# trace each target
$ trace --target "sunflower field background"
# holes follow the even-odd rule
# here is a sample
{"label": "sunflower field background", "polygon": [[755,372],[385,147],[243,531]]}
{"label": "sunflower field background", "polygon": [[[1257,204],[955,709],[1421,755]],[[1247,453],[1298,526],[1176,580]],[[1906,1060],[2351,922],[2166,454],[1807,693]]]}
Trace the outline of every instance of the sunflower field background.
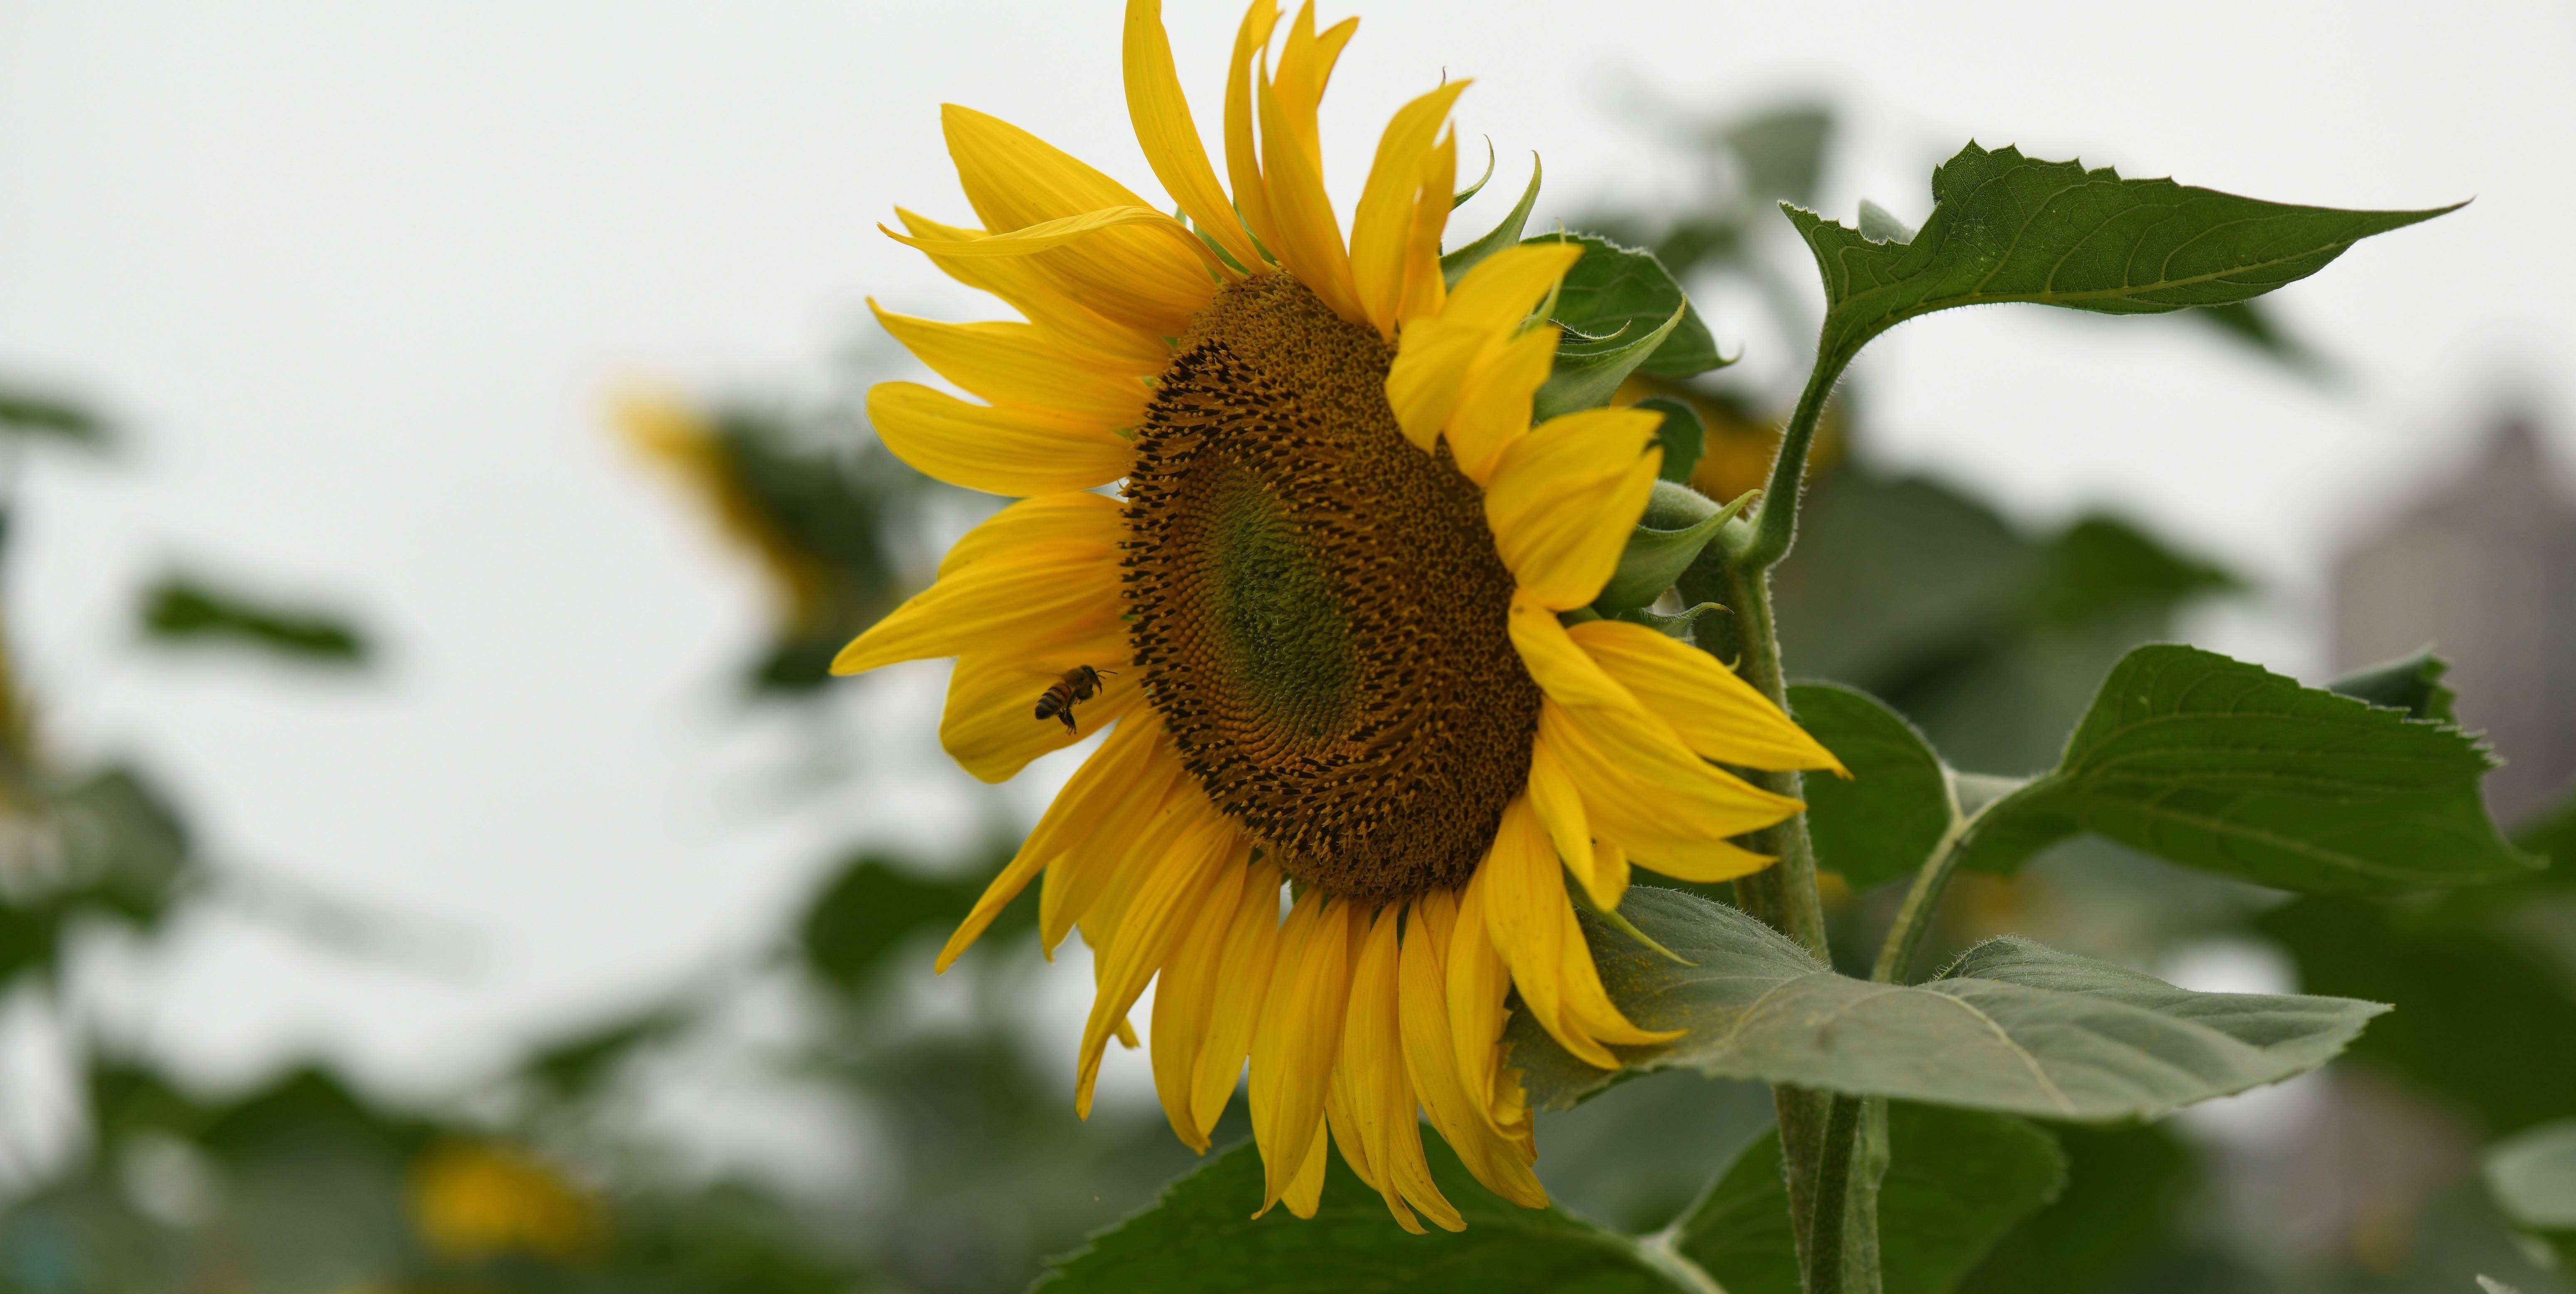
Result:
{"label": "sunflower field background", "polygon": [[[441,978],[472,958],[470,934],[240,860],[223,812],[143,750],[68,740],[52,717],[84,705],[0,647],[0,959],[8,1059],[0,1084],[0,1289],[31,1291],[913,1291],[1348,1288],[1792,1291],[1801,1287],[1770,1092],[1679,1067],[1604,1081],[1561,1052],[1528,1063],[1539,1104],[1536,1169],[1553,1207],[1526,1212],[1484,1193],[1433,1138],[1431,1167],[1469,1228],[1416,1238],[1336,1159],[1315,1221],[1247,1220],[1263,1177],[1240,1100],[1194,1156],[1133,1074],[1075,1119],[1070,1058],[1084,1003],[1035,949],[1036,894],[1015,900],[944,976],[929,965],[1045,804],[947,769],[906,766],[938,721],[920,687],[835,683],[833,655],[933,580],[941,551],[1000,501],[927,479],[884,447],[865,413],[869,385],[920,373],[869,325],[831,360],[785,373],[603,374],[594,432],[635,506],[667,510],[742,582],[723,642],[745,646],[692,683],[705,743],[769,742],[708,795],[756,806],[868,805],[778,907],[770,932],[547,1028],[456,1082],[388,1083],[316,1044],[290,1063],[209,1075],[156,1043],[133,965],[212,920],[254,926],[367,976]],[[1867,1113],[1894,1167],[1875,1195],[1877,1266],[1889,1291],[2478,1290],[2481,1277],[2533,1294],[2576,1285],[2576,786],[2498,815],[2515,851],[2558,864],[2484,885],[2316,884],[2262,864],[2177,866],[2094,808],[2042,809],[1956,878],[1913,960],[1920,974],[2007,934],[2207,991],[2318,995],[2392,1004],[2315,1073],[2166,1118],[2063,1121],[1895,1100]],[[1859,980],[1907,896],[1910,859],[2013,779],[2077,766],[2088,715],[2152,667],[2226,682],[2234,663],[2159,646],[2253,614],[2263,577],[2201,538],[2109,509],[2032,522],[2028,511],[1888,450],[1911,418],[1864,363],[1820,406],[1796,551],[1773,578],[1792,712],[1857,776],[1808,793],[1834,968]],[[1788,234],[1778,203],[1830,212],[1873,97],[1799,94],[1706,113],[1659,104],[1634,129],[1666,141],[1675,181],[1589,195],[1539,183],[1508,141],[1452,245],[1505,215],[1525,178],[1545,197],[1540,221],[1648,255],[1725,343],[1801,344],[1826,322],[1809,247]],[[362,587],[299,597],[261,570],[174,556],[115,595],[118,649],[229,687],[243,742],[262,741],[262,695],[354,696],[415,666]],[[167,439],[86,376],[0,359],[0,591],[37,578],[11,524],[61,486],[111,493]],[[1630,363],[1608,401],[1663,411],[1661,480],[1722,504],[1765,486],[1800,388],[1776,354],[1676,377]],[[2367,399],[2344,358],[2259,300],[2132,321],[2028,310],[2044,329],[2126,329],[2325,399]],[[2452,694],[2439,646],[2313,685],[2451,735],[2454,702],[2491,714],[2513,702]],[[1616,996],[1655,959],[1624,939],[1670,934],[1734,891],[1712,883],[1623,907],[1634,927],[1585,926]],[[1929,208],[1915,178],[1906,220],[1863,207],[1859,235],[1909,241]],[[25,635],[23,597],[0,609],[9,640]],[[2576,599],[2576,565],[2557,565],[2557,597]],[[1484,164],[1462,143],[1460,187]],[[1551,1047],[1523,1028],[1517,1058]]]}

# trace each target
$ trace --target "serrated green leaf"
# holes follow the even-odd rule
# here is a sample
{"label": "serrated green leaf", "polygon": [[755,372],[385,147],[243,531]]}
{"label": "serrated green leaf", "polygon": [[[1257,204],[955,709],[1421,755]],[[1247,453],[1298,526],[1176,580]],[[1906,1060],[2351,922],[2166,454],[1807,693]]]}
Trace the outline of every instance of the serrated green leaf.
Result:
{"label": "serrated green leaf", "polygon": [[[1877,1199],[1878,1239],[1883,1294],[1946,1294],[2006,1233],[2057,1196],[2066,1181],[2066,1161],[2050,1134],[2019,1118],[1899,1102],[1891,1105],[1887,1124],[1893,1158]],[[1728,1294],[1799,1294],[1801,1287],[1793,1245],[1776,1129],[1747,1146],[1677,1225],[1676,1249],[1713,1275]]]}
{"label": "serrated green leaf", "polygon": [[1570,360],[1591,361],[1631,346],[1640,338],[1672,321],[1670,333],[1633,367],[1645,373],[1668,378],[1685,378],[1725,365],[1704,322],[1691,307],[1683,288],[1652,252],[1618,246],[1599,236],[1558,232],[1527,239],[1526,243],[1573,242],[1582,245],[1582,255],[1563,278],[1552,319],[1568,330],[1558,349],[1560,372]]}
{"label": "serrated green leaf", "polygon": [[1698,556],[1729,519],[1742,510],[1743,500],[1723,507],[1686,486],[1659,480],[1654,484],[1647,506],[1622,553],[1614,574],[1592,606],[1605,615],[1632,610],[1652,604]]}
{"label": "serrated green leaf", "polygon": [[147,637],[166,643],[224,641],[252,645],[308,662],[355,666],[366,661],[370,648],[363,634],[343,618],[314,610],[273,606],[185,575],[166,575],[147,592],[138,618]]}
{"label": "serrated green leaf", "polygon": [[2413,719],[2203,650],[2169,643],[2136,648],[2113,670],[2071,738],[2057,770],[1992,806],[1965,843],[1964,866],[2008,874],[2051,843],[2088,831],[2180,865],[2298,892],[2353,895],[2391,894],[2523,878],[2539,864],[2510,846],[2486,814],[2478,782],[2495,761],[2483,746],[2451,725]]}
{"label": "serrated green leaf", "polygon": [[1668,397],[1656,396],[1636,401],[1634,407],[1663,414],[1656,437],[1665,455],[1659,473],[1660,479],[1677,484],[1687,484],[1704,450],[1705,427],[1697,411],[1686,402]]}
{"label": "serrated green leaf", "polygon": [[2151,313],[2240,302],[2313,274],[2361,238],[2414,224],[2452,209],[2360,211],[2278,204],[2176,184],[2168,179],[2122,179],[2113,169],[2028,159],[2011,146],[1991,152],[1971,143],[1934,173],[1934,209],[1911,244],[1884,242],[1795,206],[1783,206],[1818,260],[1829,304],[1819,352],[1833,362],[1846,361],[1874,336],[1907,319],[1951,306],[2030,301],[2106,313]]}
{"label": "serrated green leaf", "polygon": [[[1834,974],[1798,945],[1752,916],[1677,891],[1634,886],[1620,907],[1623,917],[1692,964],[1681,966],[1593,920],[1582,924],[1610,997],[1641,1028],[1683,1031],[1674,1042],[1617,1050],[1627,1070],[1684,1067],[1714,1076],[2079,1122],[2142,1119],[2315,1069],[2341,1051],[2382,1006],[2341,998],[2192,993],[2140,973],[2007,936],[1972,948],[1937,979],[1917,987],[1874,983]],[[1531,1101],[1540,1108],[1568,1107],[1619,1076],[1574,1059],[1517,1011],[1505,1035]]]}
{"label": "serrated green leaf", "polygon": [[1443,255],[1440,262],[1446,285],[1454,288],[1467,271],[1494,253],[1521,240],[1527,221],[1541,188],[1543,169],[1539,156],[1534,153],[1532,175],[1522,195],[1510,212],[1490,231],[1468,244]]}
{"label": "serrated green leaf", "polygon": [[1473,1181],[1437,1136],[1424,1137],[1434,1181],[1465,1218],[1467,1230],[1414,1236],[1396,1227],[1383,1200],[1337,1162],[1330,1164],[1317,1216],[1301,1221],[1279,1208],[1257,1221],[1250,1216],[1262,1198],[1262,1168],[1253,1145],[1239,1144],[1169,1185],[1154,1204],[1092,1237],[1085,1249],[1052,1261],[1053,1271],[1034,1288],[1049,1294],[1153,1294],[1223,1290],[1248,1294],[1341,1290],[1584,1291],[1588,1294],[1667,1294],[1703,1290],[1666,1253],[1552,1208],[1529,1211],[1499,1200]]}
{"label": "serrated green leaf", "polygon": [[2428,645],[2410,656],[2360,670],[2331,682],[2327,687],[2333,692],[2406,713],[2413,718],[2456,723],[2454,708],[2457,693],[2440,681],[2451,667]]}
{"label": "serrated green leaf", "polygon": [[1853,776],[1847,781],[1822,773],[1803,779],[1809,828],[1819,867],[1834,871],[1858,891],[1918,870],[1953,822],[1953,806],[1947,771],[1922,734],[1882,703],[1860,691],[1829,683],[1802,683],[1789,688],[1790,709],[1797,722],[1841,760]]}

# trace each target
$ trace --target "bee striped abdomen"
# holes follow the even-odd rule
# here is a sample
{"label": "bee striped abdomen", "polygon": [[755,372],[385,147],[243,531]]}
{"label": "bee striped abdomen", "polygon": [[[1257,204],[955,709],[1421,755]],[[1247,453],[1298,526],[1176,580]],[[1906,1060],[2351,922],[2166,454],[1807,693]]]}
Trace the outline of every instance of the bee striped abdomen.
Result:
{"label": "bee striped abdomen", "polygon": [[1079,702],[1091,699],[1101,687],[1101,676],[1115,672],[1098,670],[1086,665],[1080,665],[1067,670],[1041,696],[1035,707],[1034,716],[1039,722],[1053,717],[1061,721],[1069,733],[1078,731],[1071,710]]}

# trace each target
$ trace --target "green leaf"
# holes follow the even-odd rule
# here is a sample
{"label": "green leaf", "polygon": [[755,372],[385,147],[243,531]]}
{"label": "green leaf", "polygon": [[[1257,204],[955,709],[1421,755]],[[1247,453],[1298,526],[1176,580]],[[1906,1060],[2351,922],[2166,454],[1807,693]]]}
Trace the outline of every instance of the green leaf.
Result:
{"label": "green leaf", "polygon": [[2564,800],[2518,830],[2514,838],[2517,845],[2527,852],[2549,860],[2551,865],[2540,879],[2556,886],[2576,885],[2576,792],[2572,792]]}
{"label": "green leaf", "polygon": [[1154,1204],[1094,1236],[1083,1250],[1052,1261],[1053,1271],[1035,1287],[1049,1294],[1151,1294],[1219,1289],[1246,1294],[1347,1290],[1583,1291],[1587,1294],[1669,1294],[1706,1288],[1666,1252],[1554,1209],[1527,1210],[1497,1199],[1473,1181],[1437,1136],[1425,1136],[1424,1145],[1437,1186],[1465,1217],[1466,1231],[1410,1235],[1395,1225],[1383,1200],[1336,1162],[1329,1167],[1319,1211],[1311,1220],[1294,1219],[1282,1207],[1257,1220],[1250,1217],[1262,1198],[1262,1168],[1254,1146],[1241,1143],[1169,1185]]}
{"label": "green leaf", "polygon": [[2489,1148],[2482,1167],[2490,1192],[2515,1224],[2534,1230],[2576,1230],[2576,1119],[2532,1129]]}
{"label": "green leaf", "polygon": [[2094,833],[2176,864],[2308,894],[2385,895],[2527,877],[2537,864],[2507,843],[2484,810],[2478,780],[2495,762],[2485,747],[2450,724],[2414,719],[2196,648],[2160,643],[2133,650],[2109,675],[2055,770],[1990,808],[1966,843],[1965,866],[2010,873],[2043,848],[2084,831]]}
{"label": "green leaf", "polygon": [[[1623,917],[1692,964],[1680,966],[1593,919],[1582,923],[1611,999],[1641,1028],[1684,1032],[1674,1042],[1617,1050],[1628,1069],[1687,1067],[1708,1075],[2081,1122],[2152,1118],[2189,1104],[2284,1079],[2320,1066],[2343,1049],[2382,1006],[2339,998],[2192,993],[2132,970],[2063,953],[2012,936],[1967,951],[1941,978],[1917,987],[1873,983],[1834,974],[1787,938],[1750,915],[1675,891],[1636,886],[1620,906]],[[1564,1053],[1524,1012],[1515,1012],[1506,1036],[1532,1102],[1541,1108],[1567,1107],[1618,1077]]]}
{"label": "green leaf", "polygon": [[1663,481],[1687,485],[1704,448],[1705,427],[1697,411],[1684,401],[1661,396],[1638,400],[1634,407],[1661,413],[1664,421],[1658,426],[1657,437],[1665,455],[1658,475]]}
{"label": "green leaf", "polygon": [[1484,235],[1464,246],[1443,255],[1440,262],[1446,285],[1454,288],[1467,271],[1494,253],[1521,240],[1527,221],[1541,188],[1543,168],[1538,155],[1534,153],[1532,176],[1522,196],[1502,221]]}
{"label": "green leaf", "polygon": [[147,637],[167,643],[226,641],[251,645],[314,663],[353,665],[365,663],[370,647],[362,633],[340,617],[312,610],[265,605],[250,598],[183,575],[166,575],[147,592],[139,619]]}
{"label": "green leaf", "polygon": [[1742,510],[1746,499],[1722,506],[1683,485],[1658,480],[1612,577],[1593,605],[1605,615],[1651,605],[1699,555],[1728,521]]}
{"label": "green leaf", "polygon": [[2006,1237],[1957,1287],[1958,1294],[2059,1294],[2110,1289],[2180,1227],[2200,1176],[2194,1152],[2162,1124],[2103,1129],[2063,1125],[2051,1129],[2068,1162],[2067,1187],[2055,1200]]}
{"label": "green leaf", "polygon": [[1952,306],[2030,301],[2106,313],[2151,313],[2240,302],[2315,273],[2361,238],[2410,225],[2454,209],[2358,211],[2276,204],[2177,184],[2168,179],[2123,180],[2112,169],[2030,159],[2010,147],[1990,152],[1972,143],[1934,172],[1934,210],[1910,244],[1878,240],[1794,206],[1783,206],[1816,257],[1829,302],[1819,353],[1835,363],[1846,361],[1874,336],[1907,319]]}
{"label": "green leaf", "polygon": [[1853,775],[1849,782],[1821,772],[1802,781],[1809,828],[1819,865],[1838,873],[1857,891],[1918,870],[1950,826],[1954,813],[1948,774],[1923,735],[1908,722],[1868,694],[1830,683],[1802,683],[1789,688],[1789,704],[1795,720],[1838,758]]}
{"label": "green leaf", "polygon": [[1485,140],[1488,151],[1488,162],[1482,173],[1474,183],[1463,189],[1453,192],[1452,211],[1479,194],[1491,180],[1495,172],[1497,159],[1490,137]]}
{"label": "green leaf", "polygon": [[[943,937],[966,915],[1004,859],[957,877],[928,877],[893,859],[864,853],[851,861],[812,903],[799,925],[799,942],[809,967],[822,979],[848,992],[868,986],[892,954],[916,935],[936,934]],[[984,941],[1006,940],[1035,922],[1035,905],[1016,901],[1003,909]]]}
{"label": "green leaf", "polygon": [[2576,987],[2560,967],[2484,922],[2458,923],[2426,919],[2436,914],[2344,899],[2304,898],[2260,915],[2254,927],[2293,955],[2304,988],[2392,1002],[2400,1009],[2368,1031],[2353,1048],[2353,1059],[2395,1076],[2417,1090],[2450,1102],[2497,1135],[2576,1115],[2576,1084],[2559,1079],[2576,1073]]}
{"label": "green leaf", "polygon": [[[2019,1118],[1895,1102],[1887,1112],[1892,1160],[1878,1198],[1879,1252],[1884,1294],[1945,1294],[2002,1238],[2058,1194],[2066,1180],[2066,1159],[2049,1134]],[[1747,1146],[1677,1225],[1676,1250],[1708,1271],[1729,1294],[1800,1294],[1776,1129]]]}
{"label": "green leaf", "polygon": [[2412,718],[2456,723],[2454,708],[2456,693],[2440,681],[2451,667],[2428,645],[2412,655],[2361,670],[2329,683],[2329,691],[2407,713]]}
{"label": "green leaf", "polygon": [[2196,596],[2241,590],[2243,584],[2226,569],[2178,555],[2129,524],[2099,515],[2081,519],[2043,548],[2034,583],[2026,595],[2027,613],[2038,626],[2061,628],[2092,624],[2137,608],[2160,613]]}
{"label": "green leaf", "polygon": [[1830,110],[1816,105],[1794,105],[1762,112],[1727,129],[1722,137],[1740,166],[1743,189],[1754,195],[1802,202],[1811,201],[1820,179],[1834,124]]}
{"label": "green leaf", "polygon": [[1683,288],[1650,251],[1621,247],[1597,236],[1558,232],[1525,240],[1530,243],[1571,241],[1582,245],[1582,254],[1563,279],[1551,319],[1568,330],[1557,351],[1560,373],[1572,361],[1590,362],[1633,345],[1639,339],[1671,323],[1671,333],[1632,366],[1645,373],[1670,378],[1687,377],[1725,365],[1706,326],[1691,307]]}
{"label": "green leaf", "polygon": [[1596,348],[1587,343],[1570,342],[1559,347],[1551,373],[1533,396],[1533,419],[1542,422],[1566,413],[1605,406],[1628,377],[1665,343],[1683,317],[1684,307],[1677,307],[1662,323],[1615,346]]}
{"label": "green leaf", "polygon": [[57,396],[19,389],[0,388],[0,432],[57,439],[91,448],[105,446],[111,430],[101,417],[78,403]]}

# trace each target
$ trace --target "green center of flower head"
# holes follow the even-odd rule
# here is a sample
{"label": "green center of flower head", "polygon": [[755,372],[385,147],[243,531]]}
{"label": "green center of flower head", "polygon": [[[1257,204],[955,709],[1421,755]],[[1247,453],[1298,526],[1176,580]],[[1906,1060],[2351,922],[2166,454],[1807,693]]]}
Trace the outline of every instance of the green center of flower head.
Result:
{"label": "green center of flower head", "polygon": [[1427,456],[1403,439],[1383,390],[1392,354],[1372,332],[1344,321],[1288,276],[1273,273],[1222,289],[1183,339],[1138,436],[1138,463],[1127,483],[1132,641],[1147,695],[1171,730],[1184,763],[1217,805],[1244,823],[1300,882],[1360,900],[1390,900],[1463,883],[1490,844],[1504,808],[1525,784],[1540,696],[1507,637],[1512,581],[1485,524],[1479,490],[1441,453]]}

